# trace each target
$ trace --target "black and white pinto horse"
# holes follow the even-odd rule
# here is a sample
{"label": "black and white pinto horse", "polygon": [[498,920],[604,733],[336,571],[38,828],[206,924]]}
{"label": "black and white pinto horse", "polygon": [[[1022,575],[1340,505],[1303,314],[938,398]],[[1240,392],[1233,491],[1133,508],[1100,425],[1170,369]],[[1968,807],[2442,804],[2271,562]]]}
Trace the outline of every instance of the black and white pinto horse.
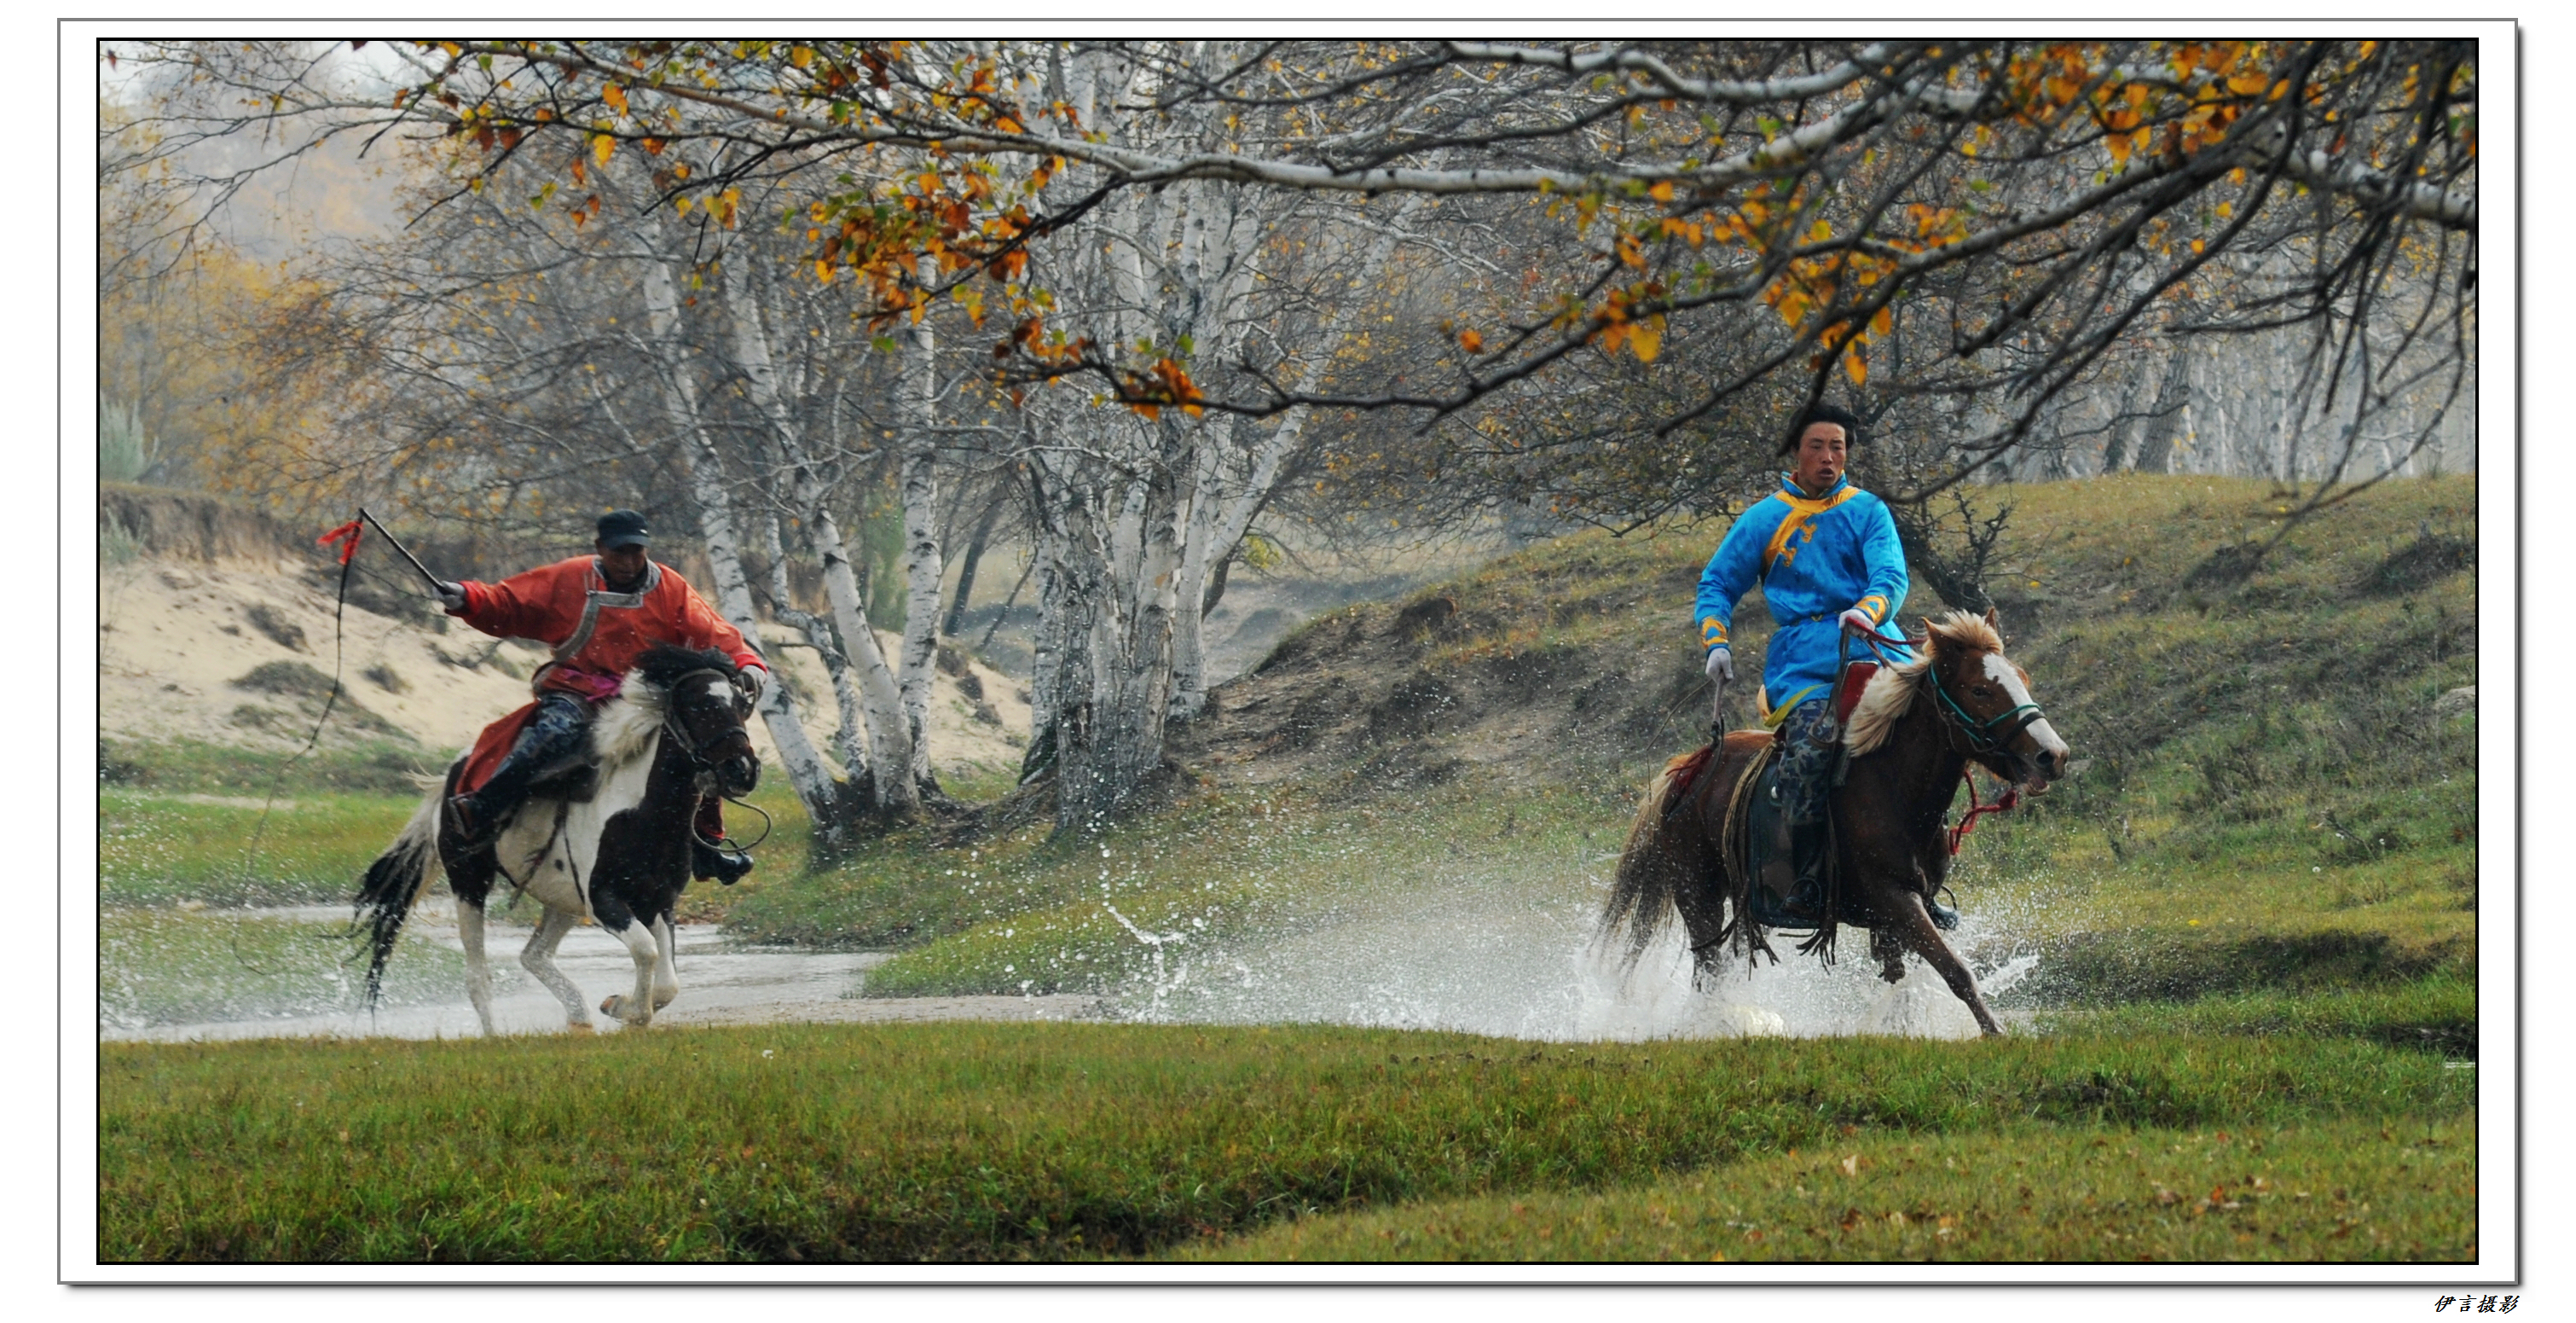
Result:
{"label": "black and white pinto horse", "polygon": [[388,849],[369,868],[357,898],[357,915],[372,945],[366,988],[372,1006],[403,922],[420,891],[436,872],[445,871],[456,898],[470,999],[486,1036],[493,1034],[490,973],[485,954],[485,909],[498,881],[540,901],[544,911],[519,963],[561,1001],[574,1032],[593,1028],[582,993],[554,962],[555,947],[573,926],[587,918],[628,946],[637,971],[634,992],[606,997],[600,1011],[629,1026],[643,1027],[678,995],[671,914],[691,875],[694,822],[702,795],[749,793],[760,774],[732,661],[722,653],[666,646],[649,650],[589,724],[590,758],[542,777],[489,848],[468,851],[444,808],[466,761],[460,756]]}

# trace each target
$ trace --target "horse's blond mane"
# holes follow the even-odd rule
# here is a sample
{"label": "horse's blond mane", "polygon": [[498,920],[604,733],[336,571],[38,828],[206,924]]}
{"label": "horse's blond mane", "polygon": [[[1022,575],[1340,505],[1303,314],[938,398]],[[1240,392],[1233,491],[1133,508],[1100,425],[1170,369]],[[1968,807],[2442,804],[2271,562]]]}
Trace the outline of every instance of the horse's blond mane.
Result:
{"label": "horse's blond mane", "polygon": [[1845,731],[1846,748],[1851,755],[1867,754],[1881,746],[1911,703],[1917,682],[1932,660],[1934,649],[1943,646],[1962,646],[2001,654],[2004,642],[1991,623],[1979,615],[1955,609],[1939,619],[1930,621],[1926,648],[1914,659],[1894,667],[1882,668],[1865,687]]}

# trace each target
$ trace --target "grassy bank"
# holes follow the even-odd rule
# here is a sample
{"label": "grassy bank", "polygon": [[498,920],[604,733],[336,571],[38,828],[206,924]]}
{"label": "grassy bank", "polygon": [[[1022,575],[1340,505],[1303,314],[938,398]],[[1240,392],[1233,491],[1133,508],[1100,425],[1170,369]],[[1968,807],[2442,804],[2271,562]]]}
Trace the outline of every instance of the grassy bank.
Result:
{"label": "grassy bank", "polygon": [[[270,798],[264,783],[243,793],[169,787],[219,784],[170,772],[146,776],[147,789],[118,784],[99,791],[101,905],[168,907],[192,901],[215,907],[349,903],[368,864],[388,846],[418,805],[423,788],[407,785],[400,794],[308,786]],[[683,922],[719,920],[735,901],[780,877],[805,873],[809,825],[791,790],[773,779],[750,797],[750,803],[770,815],[774,829],[757,850],[758,870],[734,889],[697,882],[683,898]],[[729,807],[729,829],[744,841],[757,840],[763,829],[759,815]],[[129,752],[150,759],[163,751],[147,745]]]}
{"label": "grassy bank", "polygon": [[[1328,1230],[1336,1216],[1395,1212],[1440,1223],[1511,1218],[1514,1203],[1592,1225],[1601,1246],[1741,1255],[1751,1221],[1785,1254],[1817,1255],[1835,1244],[1799,1238],[1823,1214],[1944,1216],[2008,1257],[2099,1258],[2105,1230],[2138,1237],[2118,1257],[2457,1258],[2469,1253],[2471,1071],[2347,1035],[2222,1038],[2072,1035],[1969,1044],[1870,1039],[1566,1045],[1357,1029],[966,1025],[681,1030],[601,1039],[107,1046],[102,1060],[102,1255],[137,1260],[999,1260],[1109,1257],[1197,1250],[1265,1255],[1289,1225]],[[1851,1253],[1930,1252],[1898,1228],[1838,1242]],[[2102,1215],[2001,1230],[2010,1216],[2089,1201]],[[1450,1241],[1446,1253],[1514,1254],[1531,1241],[1483,1234]],[[2215,1189],[2224,1192],[2194,1228],[2155,1230]],[[1824,1182],[1853,1155],[1867,1186],[1837,1188]],[[1377,1240],[1373,1223],[1337,1233]]]}
{"label": "grassy bank", "polygon": [[1672,1262],[1833,1261],[1876,1262],[2466,1262],[2475,1260],[2476,1129],[2464,1118],[2406,1118],[2392,1125],[2368,1118],[2215,1130],[2026,1125],[1966,1135],[1831,1135],[1812,1147],[1606,1193],[1548,1191],[1493,1195],[1299,1219],[1234,1240],[1187,1244],[1169,1256],[1183,1261],[1330,1262],[1461,1260]]}
{"label": "grassy bank", "polygon": [[[2474,971],[2476,931],[2476,715],[2442,695],[2476,681],[2474,478],[2387,483],[2302,526],[2253,569],[2242,550],[2281,514],[2262,482],[2133,476],[1975,492],[1983,506],[2014,505],[1990,582],[2012,646],[2082,770],[2022,811],[1982,821],[1952,877],[1962,903],[2000,913],[2046,957],[2022,999],[2061,1007],[2397,988]],[[731,913],[735,931],[766,940],[908,949],[872,978],[872,991],[920,993],[1100,988],[1149,979],[1158,945],[1129,932],[1247,943],[1326,920],[1351,890],[1441,892],[1464,864],[1578,885],[1616,836],[1648,770],[1699,738],[1705,694],[1683,623],[1696,576],[1719,527],[1616,538],[1591,533],[1531,548],[1410,599],[1455,607],[1441,627],[1406,631],[1400,604],[1344,609],[1311,622],[1174,740],[1195,787],[1095,843],[1051,842],[1042,825],[959,849],[932,848],[927,834],[892,837],[832,874],[769,881]],[[1757,599],[1746,604],[1742,666],[1758,673],[1763,625]],[[1943,609],[1918,582],[1904,616]]]}

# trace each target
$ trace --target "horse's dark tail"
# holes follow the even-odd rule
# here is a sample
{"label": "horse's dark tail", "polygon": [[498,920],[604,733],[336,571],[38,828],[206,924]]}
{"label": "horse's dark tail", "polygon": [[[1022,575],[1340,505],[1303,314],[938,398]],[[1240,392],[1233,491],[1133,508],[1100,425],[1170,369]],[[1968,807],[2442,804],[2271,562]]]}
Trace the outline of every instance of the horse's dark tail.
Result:
{"label": "horse's dark tail", "polygon": [[1687,792],[1689,780],[1712,773],[1719,756],[1714,746],[1707,746],[1673,758],[1646,788],[1630,831],[1596,933],[1604,945],[1623,945],[1622,968],[1631,968],[1678,912],[1684,863],[1661,838],[1669,816],[1669,800],[1677,793]]}
{"label": "horse's dark tail", "polygon": [[442,868],[436,845],[441,810],[446,796],[446,778],[431,790],[388,849],[369,866],[357,894],[355,922],[365,930],[371,951],[365,983],[368,1004],[374,1007],[380,995],[382,975],[410,909],[425,883]]}

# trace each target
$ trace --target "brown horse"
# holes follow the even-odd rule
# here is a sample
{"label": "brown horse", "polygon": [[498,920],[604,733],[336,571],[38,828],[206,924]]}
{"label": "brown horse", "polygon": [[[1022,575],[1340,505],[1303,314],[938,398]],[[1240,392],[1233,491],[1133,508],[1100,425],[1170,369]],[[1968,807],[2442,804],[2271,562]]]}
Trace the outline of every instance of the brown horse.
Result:
{"label": "brown horse", "polygon": [[[1936,929],[1924,905],[1946,877],[1950,855],[1943,823],[1970,761],[2034,794],[2066,771],[2068,750],[2030,698],[2027,674],[2005,657],[1993,611],[1980,618],[1961,611],[1925,623],[1926,637],[1915,660],[1880,670],[1863,691],[1846,727],[1847,770],[1829,799],[1834,841],[1827,861],[1829,915],[1804,947],[1830,959],[1836,922],[1868,928],[1886,981],[1903,978],[1903,951],[1910,947],[1939,972],[1988,1036],[2002,1032],[1967,969]],[[1646,791],[1599,926],[1605,941],[1625,930],[1626,960],[1631,966],[1675,913],[1683,920],[1699,984],[1711,982],[1725,949],[1776,956],[1748,908],[1751,879],[1738,843],[1745,832],[1737,799],[1751,793],[1749,771],[1773,735],[1754,729],[1727,733],[1719,745],[1673,759]]]}

